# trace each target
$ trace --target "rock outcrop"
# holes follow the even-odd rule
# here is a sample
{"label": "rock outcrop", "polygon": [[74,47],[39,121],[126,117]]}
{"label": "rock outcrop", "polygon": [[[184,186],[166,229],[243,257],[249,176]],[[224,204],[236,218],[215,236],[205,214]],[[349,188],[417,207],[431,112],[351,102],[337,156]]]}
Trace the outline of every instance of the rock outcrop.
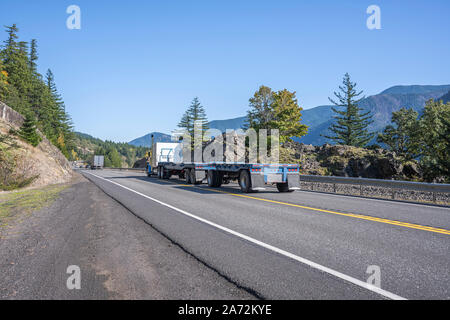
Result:
{"label": "rock outcrop", "polygon": [[283,147],[288,151],[283,153],[288,155],[284,161],[294,161],[301,164],[303,174],[320,175],[326,175],[369,178],[386,179],[398,179],[417,180],[421,178],[421,171],[416,161],[410,161],[405,163],[399,159],[394,152],[379,148],[375,149],[368,149],[339,145],[331,145],[327,144],[320,146],[307,145],[294,142],[288,142]]}
{"label": "rock outcrop", "polygon": [[43,139],[36,148],[23,141],[16,136],[11,134],[11,128],[15,131],[19,130],[24,119],[21,115],[0,101],[0,135],[7,138],[1,144],[0,152],[8,153],[8,158],[15,162],[15,170],[20,174],[35,178],[30,186],[33,187],[68,182],[72,176],[72,170],[70,164],[63,154],[41,133],[38,131]]}

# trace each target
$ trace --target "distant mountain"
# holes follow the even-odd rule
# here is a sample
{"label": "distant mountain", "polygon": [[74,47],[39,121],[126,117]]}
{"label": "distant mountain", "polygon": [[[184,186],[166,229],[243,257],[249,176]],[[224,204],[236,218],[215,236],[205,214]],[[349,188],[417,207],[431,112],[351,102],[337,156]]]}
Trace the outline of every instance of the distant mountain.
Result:
{"label": "distant mountain", "polygon": [[172,142],[171,137],[170,135],[159,132],[153,132],[148,134],[130,141],[129,144],[136,146],[140,146],[149,147],[151,146],[151,140],[152,142],[151,136],[153,133],[154,137],[154,142]]}
{"label": "distant mountain", "polygon": [[383,94],[421,94],[434,93],[439,91],[448,92],[450,85],[405,85],[401,86],[394,86],[380,93]]}
{"label": "distant mountain", "polygon": [[438,99],[438,100],[442,100],[445,104],[446,103],[450,102],[450,91],[443,96]]}
{"label": "distant mountain", "polygon": [[228,129],[236,130],[239,129],[243,127],[246,121],[247,117],[243,116],[244,117],[232,118],[234,119],[220,120],[216,120],[209,122],[209,128],[221,130],[223,132],[224,132]]}

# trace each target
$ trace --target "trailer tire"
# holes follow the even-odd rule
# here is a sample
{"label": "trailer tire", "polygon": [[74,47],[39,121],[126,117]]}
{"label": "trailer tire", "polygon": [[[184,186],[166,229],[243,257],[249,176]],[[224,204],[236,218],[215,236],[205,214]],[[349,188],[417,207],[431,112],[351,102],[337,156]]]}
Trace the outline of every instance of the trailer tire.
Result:
{"label": "trailer tire", "polygon": [[277,187],[278,191],[282,193],[292,192],[295,190],[290,190],[289,187],[288,183],[277,183]]}
{"label": "trailer tire", "polygon": [[158,165],[157,174],[158,179],[162,179],[162,168],[159,166]]}
{"label": "trailer tire", "polygon": [[239,179],[239,184],[242,192],[247,193],[248,193],[252,192],[251,181],[250,175],[248,170],[243,170],[240,172]]}
{"label": "trailer tire", "polygon": [[207,174],[207,178],[208,186],[216,188],[221,186],[222,182],[222,177],[220,173],[218,171],[214,170],[208,170]]}
{"label": "trailer tire", "polygon": [[191,184],[192,184],[196,185],[201,183],[201,180],[200,183],[198,180],[197,182],[196,176],[195,169],[191,169],[190,172],[190,176]]}
{"label": "trailer tire", "polygon": [[191,183],[190,169],[185,169],[185,180],[186,184],[191,184],[192,182]]}

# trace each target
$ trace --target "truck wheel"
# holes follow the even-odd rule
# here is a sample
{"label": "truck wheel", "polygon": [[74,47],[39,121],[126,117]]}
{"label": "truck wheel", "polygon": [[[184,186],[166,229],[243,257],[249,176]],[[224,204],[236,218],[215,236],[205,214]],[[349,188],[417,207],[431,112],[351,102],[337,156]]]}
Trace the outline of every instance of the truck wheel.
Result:
{"label": "truck wheel", "polygon": [[166,180],[168,180],[171,176],[170,172],[166,170],[162,169],[162,176],[163,176],[162,178]]}
{"label": "truck wheel", "polygon": [[249,172],[246,170],[242,170],[240,173],[239,180],[239,184],[242,192],[246,193],[250,193],[252,190],[251,185],[251,181]]}
{"label": "truck wheel", "polygon": [[157,171],[157,175],[158,179],[162,179],[162,168],[160,167],[158,167]]}
{"label": "truck wheel", "polygon": [[222,177],[220,173],[214,170],[210,170],[207,172],[207,176],[208,186],[211,187],[220,187],[222,183]]}
{"label": "truck wheel", "polygon": [[190,169],[185,169],[185,180],[186,184],[191,184],[192,182],[191,183]]}
{"label": "truck wheel", "polygon": [[288,192],[292,192],[295,190],[290,190],[288,184],[289,183],[277,183],[277,188],[279,192],[284,192],[282,193]]}
{"label": "truck wheel", "polygon": [[197,180],[196,179],[195,169],[191,169],[190,172],[190,176],[191,184],[198,184]]}

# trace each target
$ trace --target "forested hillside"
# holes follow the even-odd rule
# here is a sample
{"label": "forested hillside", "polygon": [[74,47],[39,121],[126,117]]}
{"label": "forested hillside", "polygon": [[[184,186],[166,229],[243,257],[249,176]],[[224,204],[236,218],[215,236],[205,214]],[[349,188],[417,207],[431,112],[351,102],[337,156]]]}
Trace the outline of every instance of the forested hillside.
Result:
{"label": "forested hillside", "polygon": [[53,72],[49,68],[44,76],[38,72],[38,47],[37,40],[33,39],[29,42],[19,40],[18,29],[15,25],[6,27],[6,38],[0,52],[0,101],[2,101],[25,117],[30,139],[24,139],[34,145],[40,141],[32,139],[35,126],[46,136],[51,143],[58,147],[65,156],[70,159],[75,157],[72,125],[71,118],[65,110],[64,102],[57,89]]}
{"label": "forested hillside", "polygon": [[118,143],[110,141],[105,141],[91,136],[87,134],[76,132],[74,136],[75,151],[78,159],[89,160],[93,154],[105,155],[105,167],[132,167],[135,161],[144,157],[148,149],[144,147],[133,146],[127,143]]}

